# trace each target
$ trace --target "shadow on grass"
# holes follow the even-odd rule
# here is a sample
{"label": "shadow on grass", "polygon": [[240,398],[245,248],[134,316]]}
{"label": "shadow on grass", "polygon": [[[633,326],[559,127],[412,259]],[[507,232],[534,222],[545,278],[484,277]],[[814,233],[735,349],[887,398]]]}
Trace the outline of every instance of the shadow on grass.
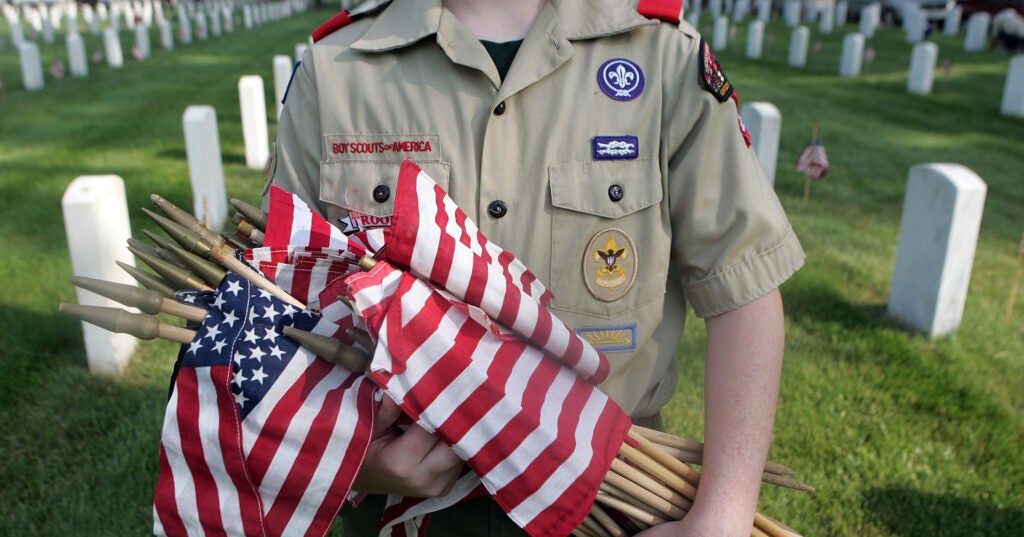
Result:
{"label": "shadow on grass", "polygon": [[879,523],[889,528],[893,535],[904,537],[963,536],[981,537],[986,536],[1015,536],[1024,535],[1024,511],[1018,508],[1001,507],[982,500],[923,492],[903,487],[884,487],[865,490],[862,503],[864,511],[877,518]]}
{"label": "shadow on grass", "polygon": [[786,315],[796,324],[829,323],[845,329],[858,328],[876,328],[903,329],[898,325],[886,315],[886,304],[857,304],[844,299],[834,288],[836,282],[820,280],[809,273],[807,277],[795,278],[785,283],[782,289],[784,295]]}

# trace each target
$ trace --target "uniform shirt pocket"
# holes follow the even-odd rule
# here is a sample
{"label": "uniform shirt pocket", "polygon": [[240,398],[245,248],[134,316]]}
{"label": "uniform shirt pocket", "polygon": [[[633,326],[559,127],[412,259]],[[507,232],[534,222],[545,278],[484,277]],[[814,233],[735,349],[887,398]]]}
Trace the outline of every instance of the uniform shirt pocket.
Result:
{"label": "uniform shirt pocket", "polygon": [[551,238],[551,268],[549,278],[555,297],[551,307],[606,319],[630,311],[663,296],[668,266],[670,239],[667,212],[662,209],[663,193],[660,169],[657,159],[639,159],[628,161],[589,162],[568,163],[549,167],[549,181],[553,208]]}

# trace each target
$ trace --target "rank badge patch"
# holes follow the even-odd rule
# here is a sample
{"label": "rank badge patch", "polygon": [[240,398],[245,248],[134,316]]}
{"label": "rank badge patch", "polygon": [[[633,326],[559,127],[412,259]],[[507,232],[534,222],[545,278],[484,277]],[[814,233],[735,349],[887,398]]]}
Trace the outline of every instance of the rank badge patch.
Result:
{"label": "rank badge patch", "polygon": [[699,85],[707,91],[713,94],[718,101],[723,102],[727,101],[732,95],[734,88],[728,80],[725,75],[706,40],[702,38],[700,42]]}
{"label": "rank badge patch", "polygon": [[589,343],[600,352],[632,351],[637,349],[636,334],[638,328],[635,324],[627,325],[599,327],[588,327],[576,329],[577,334]]}
{"label": "rank badge patch", "polygon": [[622,230],[615,228],[607,228],[594,235],[588,243],[583,259],[583,276],[589,291],[597,299],[609,302],[622,298],[631,288],[635,281],[638,265],[634,243]]}
{"label": "rank badge patch", "polygon": [[598,69],[597,80],[600,88],[610,98],[621,101],[628,101],[636,98],[642,93],[644,86],[644,76],[640,66],[631,60],[619,58],[607,61]]}
{"label": "rank badge patch", "polygon": [[635,160],[638,156],[638,137],[634,136],[597,136],[592,139],[592,154],[594,160]]}

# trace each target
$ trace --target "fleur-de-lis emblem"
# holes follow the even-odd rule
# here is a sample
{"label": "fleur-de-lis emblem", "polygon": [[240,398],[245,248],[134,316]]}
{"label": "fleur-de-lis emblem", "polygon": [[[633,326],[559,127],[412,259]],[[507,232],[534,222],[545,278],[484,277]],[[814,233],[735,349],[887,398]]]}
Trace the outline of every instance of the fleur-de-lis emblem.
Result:
{"label": "fleur-de-lis emblem", "polygon": [[607,61],[600,68],[598,74],[598,83],[604,93],[615,100],[624,101],[635,99],[642,91],[644,86],[643,73],[637,64],[629,60],[620,58]]}

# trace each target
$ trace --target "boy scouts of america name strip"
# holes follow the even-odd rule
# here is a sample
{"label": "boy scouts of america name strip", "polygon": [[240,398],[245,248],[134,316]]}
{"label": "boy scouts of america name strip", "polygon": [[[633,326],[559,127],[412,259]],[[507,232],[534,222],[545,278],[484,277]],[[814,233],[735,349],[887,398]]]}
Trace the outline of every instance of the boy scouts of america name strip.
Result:
{"label": "boy scouts of america name strip", "polygon": [[390,161],[414,158],[419,161],[430,161],[440,159],[439,142],[439,134],[385,134],[380,135],[324,135],[324,161],[357,161],[361,160],[372,161],[386,160]]}

